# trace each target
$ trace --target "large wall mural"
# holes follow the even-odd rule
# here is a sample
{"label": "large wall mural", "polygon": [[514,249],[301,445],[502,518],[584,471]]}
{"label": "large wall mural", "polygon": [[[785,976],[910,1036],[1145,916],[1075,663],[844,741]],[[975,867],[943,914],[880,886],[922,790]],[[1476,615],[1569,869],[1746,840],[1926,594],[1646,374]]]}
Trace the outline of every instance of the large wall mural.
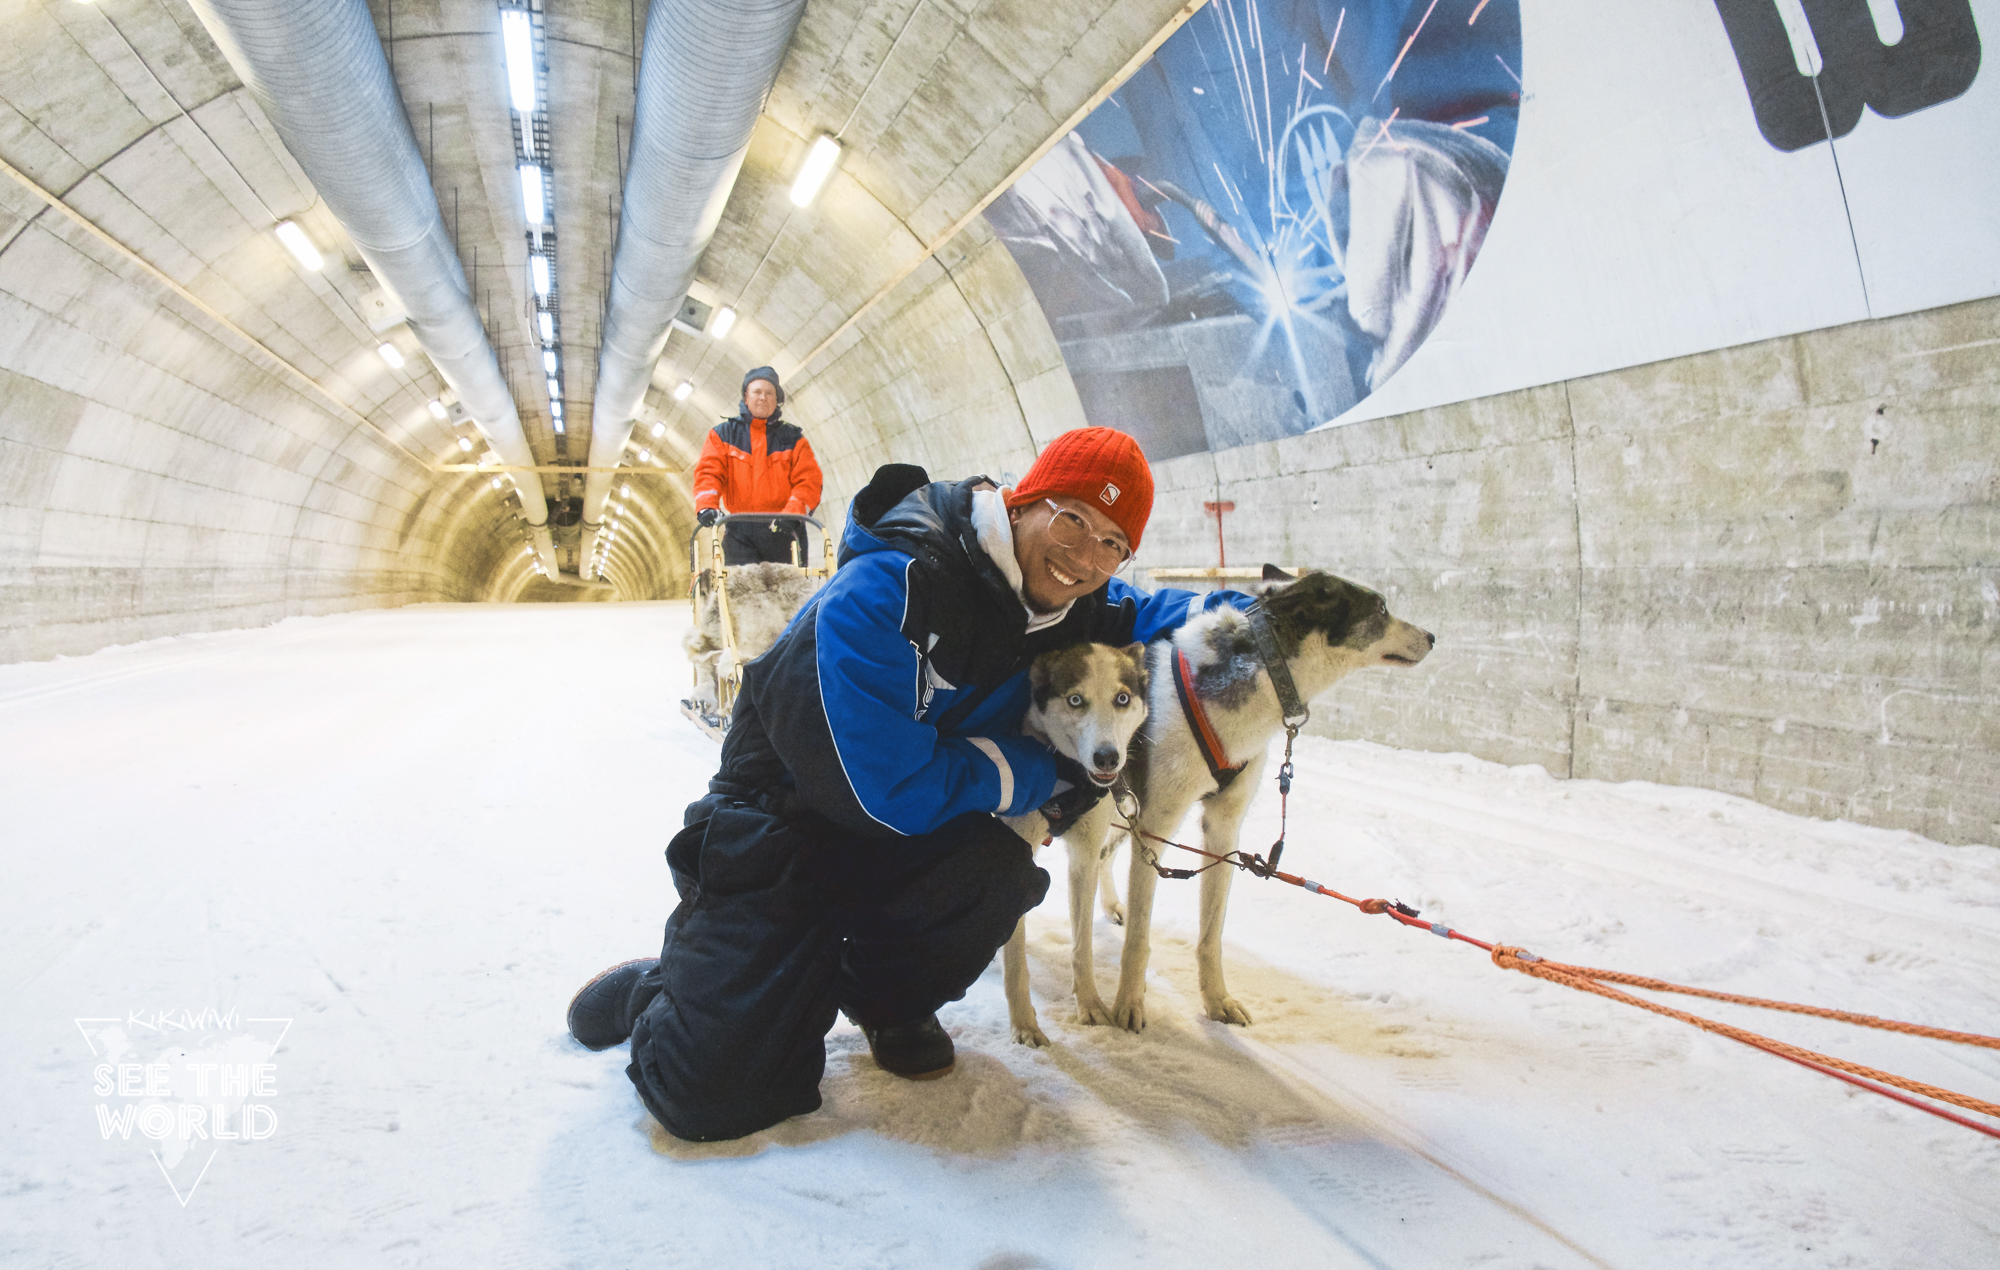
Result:
{"label": "large wall mural", "polygon": [[1126,83],[986,210],[1051,323],[1090,421],[1130,429],[1157,459],[1218,449],[1767,338],[2000,294],[1999,82],[1982,71],[1981,28],[2000,22],[2000,0],[1208,0]]}
{"label": "large wall mural", "polygon": [[1212,0],[1078,128],[987,209],[986,218],[1019,263],[1054,328],[1090,419],[1131,429],[1158,459],[1300,432],[1345,412],[1397,371],[1429,334],[1473,266],[1505,183],[1517,125],[1521,43],[1518,0]]}

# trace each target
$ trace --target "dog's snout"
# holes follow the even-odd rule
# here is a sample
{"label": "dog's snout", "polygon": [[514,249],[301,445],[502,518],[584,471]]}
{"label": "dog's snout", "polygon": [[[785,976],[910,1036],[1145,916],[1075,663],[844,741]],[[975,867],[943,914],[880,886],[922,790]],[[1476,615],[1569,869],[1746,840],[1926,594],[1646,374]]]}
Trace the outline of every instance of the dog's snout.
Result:
{"label": "dog's snout", "polygon": [[1120,753],[1116,747],[1109,744],[1101,744],[1093,751],[1092,758],[1095,766],[1101,772],[1108,772],[1116,768],[1119,764]]}

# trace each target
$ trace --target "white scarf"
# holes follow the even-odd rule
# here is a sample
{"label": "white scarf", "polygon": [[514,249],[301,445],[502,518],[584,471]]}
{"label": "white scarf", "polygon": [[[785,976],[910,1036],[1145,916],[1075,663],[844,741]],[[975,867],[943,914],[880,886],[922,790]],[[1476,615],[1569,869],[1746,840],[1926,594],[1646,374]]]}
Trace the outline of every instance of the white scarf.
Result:
{"label": "white scarf", "polygon": [[1010,514],[1003,497],[1009,491],[1004,488],[1000,490],[982,489],[973,493],[971,516],[979,544],[1000,570],[1022,603],[1028,618],[1026,632],[1030,633],[1058,623],[1067,615],[1074,601],[1066,603],[1056,612],[1045,614],[1036,611],[1025,596],[1022,573],[1015,554]]}

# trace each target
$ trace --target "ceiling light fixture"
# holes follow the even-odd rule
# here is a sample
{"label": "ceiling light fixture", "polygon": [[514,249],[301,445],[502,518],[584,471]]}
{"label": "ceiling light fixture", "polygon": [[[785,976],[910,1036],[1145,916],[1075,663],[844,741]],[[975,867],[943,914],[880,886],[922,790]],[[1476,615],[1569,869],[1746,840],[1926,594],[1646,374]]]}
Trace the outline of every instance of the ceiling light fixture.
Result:
{"label": "ceiling light fixture", "polygon": [[558,398],[551,398],[550,405],[552,415],[558,419],[562,418],[564,412],[562,401]]}
{"label": "ceiling light fixture", "polygon": [[664,424],[659,422],[654,422],[651,428],[651,435],[656,439],[662,437],[666,429]]}
{"label": "ceiling light fixture", "polygon": [[522,9],[502,9],[501,16],[503,43],[512,105],[515,110],[525,115],[533,112],[536,105],[536,80],[532,46],[532,33],[528,13]]}
{"label": "ceiling light fixture", "polygon": [[448,416],[448,410],[440,400],[434,399],[427,403],[427,408],[432,416],[439,421],[445,420]]}
{"label": "ceiling light fixture", "polygon": [[462,452],[470,452],[473,448],[473,442],[470,438],[462,437],[458,441],[458,445]]}
{"label": "ceiling light fixture", "polygon": [[692,394],[694,387],[691,382],[685,380],[673,390],[672,396],[675,401],[684,401]]}
{"label": "ceiling light fixture", "polygon": [[491,488],[497,490],[501,488],[502,482],[500,477],[494,477],[491,482]]}
{"label": "ceiling light fixture", "polygon": [[632,488],[629,483],[623,483],[620,490],[621,497],[630,497],[632,492]]}
{"label": "ceiling light fixture", "polygon": [[553,376],[557,371],[557,357],[553,351],[545,349],[543,353],[543,363],[547,374]]}
{"label": "ceiling light fixture", "polygon": [[638,457],[641,462],[650,462],[650,451],[646,449],[641,449],[638,453]]}
{"label": "ceiling light fixture", "polygon": [[545,222],[547,213],[544,174],[539,164],[523,163],[518,168],[526,220],[532,226],[539,226]]}
{"label": "ceiling light fixture", "polygon": [[300,226],[290,220],[278,222],[275,228],[276,236],[295,258],[301,266],[309,271],[319,272],[324,266],[324,258]]}
{"label": "ceiling light fixture", "polygon": [[809,206],[822,190],[838,164],[842,151],[840,143],[831,136],[823,134],[815,140],[790,190],[790,200],[796,206],[802,208]]}
{"label": "ceiling light fixture", "polygon": [[555,335],[554,330],[553,315],[547,312],[543,312],[538,315],[540,332],[543,342],[553,342]]}
{"label": "ceiling light fixture", "polygon": [[530,255],[529,260],[533,288],[538,297],[547,297],[550,289],[550,271],[548,259],[541,255]]}
{"label": "ceiling light fixture", "polygon": [[378,354],[391,368],[400,369],[405,365],[405,359],[402,353],[392,343],[384,342],[378,348]]}
{"label": "ceiling light fixture", "polygon": [[733,307],[724,307],[716,312],[712,320],[710,331],[712,337],[719,340],[725,338],[736,322],[737,314]]}

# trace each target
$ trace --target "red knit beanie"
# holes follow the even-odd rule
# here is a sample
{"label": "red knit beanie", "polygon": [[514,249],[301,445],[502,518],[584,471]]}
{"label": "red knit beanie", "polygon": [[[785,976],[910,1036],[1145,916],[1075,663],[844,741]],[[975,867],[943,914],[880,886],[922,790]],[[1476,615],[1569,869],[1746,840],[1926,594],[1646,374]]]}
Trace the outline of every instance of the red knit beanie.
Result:
{"label": "red knit beanie", "polygon": [[1043,449],[1021,482],[1005,501],[1010,508],[1023,506],[1050,495],[1067,495],[1087,502],[1123,529],[1133,551],[1137,550],[1152,507],[1154,484],[1149,465],[1136,439],[1113,428],[1087,427],[1063,433]]}

